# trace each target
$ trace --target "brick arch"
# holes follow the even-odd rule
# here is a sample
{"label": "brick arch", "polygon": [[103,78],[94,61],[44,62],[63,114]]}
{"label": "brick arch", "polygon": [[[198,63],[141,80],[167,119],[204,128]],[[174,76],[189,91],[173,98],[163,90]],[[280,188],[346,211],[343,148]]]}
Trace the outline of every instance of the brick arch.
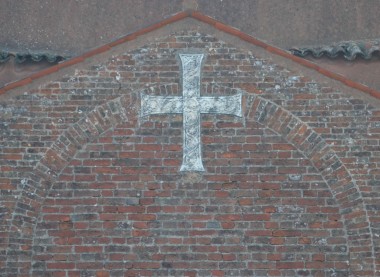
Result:
{"label": "brick arch", "polygon": [[350,254],[350,271],[357,276],[375,276],[374,244],[369,221],[361,193],[356,183],[338,156],[325,141],[322,137],[317,134],[312,128],[295,116],[278,105],[261,97],[255,96],[252,105],[248,112],[247,116],[278,133],[293,145],[311,161],[314,166],[321,174],[330,189],[340,208],[340,213],[343,215],[344,225],[346,229],[348,240],[348,250]]}
{"label": "brick arch", "polygon": [[[95,108],[79,121],[66,130],[49,149],[35,167],[24,187],[15,206],[9,231],[9,239],[6,257],[6,276],[29,276],[34,231],[42,201],[46,196],[59,175],[66,167],[79,149],[119,123],[128,120],[137,116],[137,93],[129,93]],[[293,145],[311,161],[314,166],[321,174],[328,185],[340,208],[348,238],[348,250],[350,254],[350,271],[358,276],[374,276],[374,261],[373,240],[367,215],[360,192],[355,182],[339,158],[324,140],[305,123],[278,105],[259,96],[249,94],[246,98],[248,104],[245,116],[269,128],[280,135]]]}
{"label": "brick arch", "polygon": [[19,196],[14,209],[9,229],[8,247],[5,254],[6,266],[6,271],[1,273],[7,276],[29,276],[32,241],[34,230],[41,205],[44,199],[62,170],[66,167],[78,151],[86,144],[90,142],[120,122],[126,121],[136,115],[135,109],[137,98],[136,93],[129,93],[106,103],[95,108],[84,117],[65,131],[60,136],[46,152],[43,158],[39,161],[30,175],[28,180],[25,179],[23,183],[24,186]]}

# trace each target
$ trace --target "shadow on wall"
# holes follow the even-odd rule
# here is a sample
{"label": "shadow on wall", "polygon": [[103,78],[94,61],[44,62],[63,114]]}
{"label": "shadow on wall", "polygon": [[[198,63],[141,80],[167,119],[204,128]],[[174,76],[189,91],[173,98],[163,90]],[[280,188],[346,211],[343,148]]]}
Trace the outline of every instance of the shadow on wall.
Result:
{"label": "shadow on wall", "polygon": [[46,61],[37,61],[39,62],[31,61],[26,61],[22,63],[17,63],[13,57],[8,62],[0,63],[0,88],[5,86],[7,84],[25,78],[33,73],[37,72],[57,64],[58,62],[53,63]]}

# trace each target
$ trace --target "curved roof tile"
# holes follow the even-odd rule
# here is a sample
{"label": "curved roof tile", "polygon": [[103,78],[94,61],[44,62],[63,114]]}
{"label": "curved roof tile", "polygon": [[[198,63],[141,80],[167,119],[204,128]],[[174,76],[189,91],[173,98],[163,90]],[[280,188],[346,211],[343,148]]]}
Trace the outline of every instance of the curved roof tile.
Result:
{"label": "curved roof tile", "polygon": [[380,39],[374,39],[376,40],[352,41],[344,41],[340,42],[330,45],[321,46],[299,47],[294,47],[289,49],[293,54],[297,56],[304,57],[308,55],[312,55],[316,58],[322,57],[324,55],[331,58],[335,58],[342,55],[346,59],[352,61],[358,56],[364,59],[371,59],[375,55],[380,55]]}
{"label": "curved roof tile", "polygon": [[17,53],[5,51],[0,50],[0,63],[4,63],[10,60],[11,57],[14,57],[16,62],[18,63],[22,63],[26,61],[31,61],[38,62],[44,60],[45,60],[51,63],[59,62],[71,58],[68,56],[63,56],[55,54],[47,53]]}

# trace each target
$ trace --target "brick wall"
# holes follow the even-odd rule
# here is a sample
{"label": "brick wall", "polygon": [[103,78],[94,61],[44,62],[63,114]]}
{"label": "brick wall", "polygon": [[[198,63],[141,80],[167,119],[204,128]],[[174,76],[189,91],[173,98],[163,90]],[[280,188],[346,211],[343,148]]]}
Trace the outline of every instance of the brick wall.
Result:
{"label": "brick wall", "polygon": [[[211,36],[190,31],[172,35],[133,51],[112,57],[107,61],[23,94],[0,99],[1,133],[0,165],[1,205],[1,264],[3,276],[351,276],[374,276],[379,269],[380,221],[379,213],[380,151],[380,109],[374,105],[331,88],[242,50],[226,44]],[[180,66],[175,54],[188,48],[207,55],[202,70],[202,95],[228,95],[243,90],[243,119],[220,115],[202,115],[202,151],[206,173],[179,173],[182,156],[182,115],[157,115],[139,119],[139,93],[163,95],[181,95]]]}

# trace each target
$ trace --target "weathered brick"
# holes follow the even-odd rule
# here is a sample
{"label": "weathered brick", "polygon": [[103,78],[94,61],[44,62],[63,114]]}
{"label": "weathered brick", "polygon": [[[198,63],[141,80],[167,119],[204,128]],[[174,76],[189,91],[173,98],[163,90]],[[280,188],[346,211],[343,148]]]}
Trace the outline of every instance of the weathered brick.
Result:
{"label": "weathered brick", "polygon": [[[180,276],[326,276],[333,267],[339,276],[369,276],[375,259],[371,256],[378,248],[370,234],[378,234],[377,187],[380,176],[378,109],[377,105],[312,81],[294,72],[196,31],[177,33],[106,61],[102,65],[79,70],[73,75],[18,96],[9,95],[2,106],[0,129],[3,135],[0,152],[0,179],[1,193],[5,200],[0,208],[6,232],[1,233],[1,241],[9,239],[7,255],[0,253],[0,264],[9,267],[9,272],[31,272],[36,276],[115,276],[129,274],[133,276],[173,275]],[[200,47],[207,56],[202,71],[202,96],[230,95],[241,89],[244,95],[244,118],[236,120],[226,115],[202,115],[202,153],[206,171],[202,173],[179,172],[182,157],[183,119],[181,115],[156,115],[140,120],[139,115],[139,93],[176,96],[181,95],[180,68],[175,53]],[[248,38],[217,23],[217,27],[251,42],[253,38]],[[216,26],[213,19],[202,19]],[[278,52],[273,46],[269,51]]]}

